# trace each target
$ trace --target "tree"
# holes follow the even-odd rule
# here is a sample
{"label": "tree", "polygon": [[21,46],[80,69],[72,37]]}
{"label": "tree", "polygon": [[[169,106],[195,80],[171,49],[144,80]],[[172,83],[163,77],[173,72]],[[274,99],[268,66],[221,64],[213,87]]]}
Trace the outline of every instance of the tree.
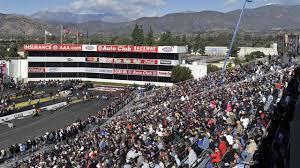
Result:
{"label": "tree", "polygon": [[250,54],[246,54],[245,57],[246,62],[249,62],[255,59],[254,55]]}
{"label": "tree", "polygon": [[241,60],[237,57],[236,58],[235,57],[233,61],[235,65],[237,65],[241,64]]}
{"label": "tree", "polygon": [[187,67],[185,67],[178,65],[174,67],[173,66],[172,71],[171,80],[176,83],[179,82],[184,81],[189,79],[193,79],[193,76],[191,70]]}
{"label": "tree", "polygon": [[208,64],[207,67],[207,73],[209,73],[221,70],[222,69],[216,66],[217,65]]}
{"label": "tree", "polygon": [[200,34],[197,34],[193,40],[192,48],[193,52],[199,52],[201,54],[205,54],[205,44],[203,40],[204,39],[202,39]]}
{"label": "tree", "polygon": [[155,45],[154,44],[154,36],[153,31],[151,26],[150,25],[150,29],[145,39],[145,44],[149,46]]}
{"label": "tree", "polygon": [[245,55],[245,58],[247,62],[249,62],[257,58],[261,58],[266,56],[265,55],[264,53],[259,51],[254,51],[256,52],[252,52],[249,54]]}
{"label": "tree", "polygon": [[161,35],[160,39],[158,43],[158,45],[163,46],[167,46],[174,45],[174,39],[170,31],[168,31],[162,34]]}
{"label": "tree", "polygon": [[135,45],[143,45],[144,43],[144,35],[142,26],[139,26],[136,24],[133,30],[131,35],[132,39],[132,44]]}
{"label": "tree", "polygon": [[7,50],[7,55],[5,55],[9,58],[15,57],[19,57],[18,51],[18,47],[17,44],[13,43],[14,44],[11,44]]}
{"label": "tree", "polygon": [[115,39],[113,44],[116,45],[128,45],[130,43],[130,39],[125,37],[119,37]]}
{"label": "tree", "polygon": [[184,34],[181,39],[181,45],[185,46],[188,45],[189,45],[186,35]]}
{"label": "tree", "polygon": [[259,58],[265,57],[265,54],[263,52],[259,51],[254,51],[256,52],[252,52],[249,54],[254,56],[252,57]]}
{"label": "tree", "polygon": [[234,42],[231,53],[230,52],[230,57],[238,57],[238,54],[240,49],[239,49],[237,44],[238,44],[237,40],[236,42]]}

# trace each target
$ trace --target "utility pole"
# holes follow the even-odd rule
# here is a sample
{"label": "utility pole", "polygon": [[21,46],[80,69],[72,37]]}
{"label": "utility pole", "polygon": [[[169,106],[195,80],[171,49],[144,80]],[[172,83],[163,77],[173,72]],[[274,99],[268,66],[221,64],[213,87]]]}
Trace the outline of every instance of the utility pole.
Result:
{"label": "utility pole", "polygon": [[222,77],[222,81],[220,82],[223,84],[225,83],[225,79],[226,69],[227,63],[232,50],[233,46],[237,33],[239,29],[240,24],[247,2],[252,2],[252,0],[245,0],[244,4],[239,17],[237,24],[235,28],[235,30],[233,34],[229,48],[229,49],[226,54],[223,67],[221,73]]}

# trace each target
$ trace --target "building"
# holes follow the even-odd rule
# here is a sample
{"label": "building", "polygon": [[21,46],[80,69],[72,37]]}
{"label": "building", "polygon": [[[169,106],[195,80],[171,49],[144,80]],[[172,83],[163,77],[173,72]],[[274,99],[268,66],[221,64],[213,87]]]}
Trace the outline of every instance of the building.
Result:
{"label": "building", "polygon": [[186,47],[180,46],[142,46],[120,45],[85,45],[65,44],[61,45],[55,44],[29,44],[24,46],[24,51],[28,53],[28,81],[51,80],[57,80],[80,79],[84,81],[107,82],[134,84],[152,83],[158,85],[171,85],[171,69],[180,63],[182,55],[187,52]]}
{"label": "building", "polygon": [[225,56],[228,51],[228,48],[227,47],[219,46],[206,46],[205,49],[205,55],[210,56]]}
{"label": "building", "polygon": [[12,80],[17,81],[24,80],[22,81],[26,82],[28,75],[28,64],[27,59],[9,59],[7,60],[0,60],[0,65],[1,77],[2,75],[1,80],[5,83],[12,81]]}
{"label": "building", "polygon": [[[246,57],[244,56],[253,52],[259,51],[264,53],[266,55],[278,55],[277,43],[273,43],[270,47],[271,48],[259,47],[239,47],[238,57]],[[228,52],[228,48],[227,47],[217,46],[209,46],[205,47],[205,55],[210,56],[217,56],[222,57],[226,56],[227,52]]]}
{"label": "building", "polygon": [[300,45],[300,37],[299,35],[289,34],[279,34],[277,35],[278,51],[280,55],[282,55],[288,53],[286,54],[295,55],[299,55],[300,51],[299,49]]}
{"label": "building", "polygon": [[239,47],[240,51],[239,49],[238,56],[241,57],[245,57],[245,55],[250,54],[253,52],[259,51],[265,54],[266,55],[278,55],[278,50],[277,43],[272,43],[274,44],[271,44],[270,48],[260,47]]}

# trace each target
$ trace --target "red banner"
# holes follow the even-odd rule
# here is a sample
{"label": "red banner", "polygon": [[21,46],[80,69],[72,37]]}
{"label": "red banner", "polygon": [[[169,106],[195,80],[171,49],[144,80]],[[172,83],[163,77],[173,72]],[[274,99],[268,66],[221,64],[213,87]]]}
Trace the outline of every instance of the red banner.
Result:
{"label": "red banner", "polygon": [[129,70],[125,69],[114,69],[113,72],[113,74],[128,75],[146,76],[157,76],[157,71],[147,70],[133,70],[127,69]]}
{"label": "red banner", "polygon": [[24,51],[82,51],[82,47],[81,45],[71,44],[55,45],[57,44],[27,44],[25,45],[24,46]]}
{"label": "red banner", "polygon": [[0,66],[1,70],[1,74],[4,75],[5,75],[7,70],[6,65],[7,64],[1,64]]}
{"label": "red banner", "polygon": [[101,63],[107,63],[124,64],[140,64],[153,65],[157,65],[159,61],[154,59],[145,59],[129,58],[101,58],[100,56],[99,61]]}
{"label": "red banner", "polygon": [[28,69],[28,73],[44,73],[45,72],[45,68],[41,67],[29,67]]}
{"label": "red banner", "polygon": [[144,53],[157,53],[158,51],[158,47],[156,46],[140,46],[122,45],[98,45],[97,50],[99,52],[127,52]]}

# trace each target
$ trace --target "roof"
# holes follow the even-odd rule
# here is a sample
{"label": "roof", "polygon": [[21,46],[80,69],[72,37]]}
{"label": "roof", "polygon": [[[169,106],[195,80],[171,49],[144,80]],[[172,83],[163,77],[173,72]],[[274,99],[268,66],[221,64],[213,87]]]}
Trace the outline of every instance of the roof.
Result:
{"label": "roof", "polygon": [[200,61],[204,63],[208,63],[220,61],[224,60],[224,57],[212,56],[207,56],[195,55],[197,56],[184,57],[183,59],[187,60],[188,61]]}

